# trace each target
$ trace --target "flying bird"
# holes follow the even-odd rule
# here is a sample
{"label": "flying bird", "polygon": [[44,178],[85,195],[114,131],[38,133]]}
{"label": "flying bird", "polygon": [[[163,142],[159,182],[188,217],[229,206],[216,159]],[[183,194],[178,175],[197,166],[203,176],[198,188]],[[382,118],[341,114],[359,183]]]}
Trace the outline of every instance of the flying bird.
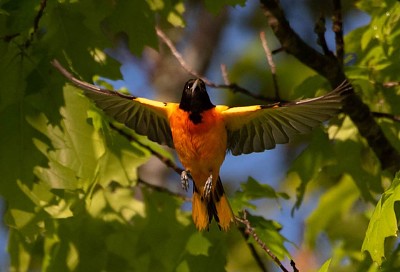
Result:
{"label": "flying bird", "polygon": [[231,107],[223,105],[214,105],[211,101],[207,92],[205,84],[201,79],[190,79],[184,86],[180,103],[166,103],[128,95],[112,90],[108,90],[76,79],[55,60],[52,64],[66,77],[83,90],[86,96],[93,100],[96,105],[108,115],[132,129],[138,134],[145,135],[151,140],[175,149],[181,162],[185,169],[181,175],[181,181],[184,188],[188,188],[189,179],[193,179],[192,216],[193,220],[198,230],[208,230],[209,225],[214,217],[221,230],[228,230],[234,220],[234,215],[224,191],[219,172],[227,152],[237,155],[273,149],[278,144],[288,143],[297,134],[307,133],[339,112],[344,98],[351,89],[351,85],[346,81],[332,91],[323,96],[286,103],[276,103],[269,105],[258,105],[238,107]]}

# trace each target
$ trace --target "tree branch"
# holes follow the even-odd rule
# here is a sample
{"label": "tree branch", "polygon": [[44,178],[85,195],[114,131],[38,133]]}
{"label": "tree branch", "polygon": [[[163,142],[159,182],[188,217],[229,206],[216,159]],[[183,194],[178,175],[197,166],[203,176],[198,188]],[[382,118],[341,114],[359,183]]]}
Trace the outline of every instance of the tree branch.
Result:
{"label": "tree branch", "polygon": [[[248,235],[252,236],[257,243],[271,258],[278,266],[283,272],[289,272],[289,270],[285,268],[276,255],[272,253],[272,252],[267,246],[258,236],[251,224],[247,218],[247,214],[248,214],[247,210],[243,210],[243,218],[237,217],[236,218],[237,221],[241,223],[245,226],[244,232],[247,236]],[[291,261],[291,265],[293,269],[293,272],[299,272],[299,271],[296,267],[295,263],[292,259]]]}
{"label": "tree branch", "polygon": [[248,90],[234,83],[226,84],[218,84],[199,74],[187,64],[182,56],[178,51],[171,40],[170,40],[160,28],[156,28],[156,33],[160,38],[168,47],[176,59],[180,64],[182,68],[195,77],[203,80],[205,84],[211,87],[217,88],[228,89],[235,93],[240,93],[256,99],[264,101],[268,103],[282,102],[284,101],[278,101],[274,99],[271,99],[263,95],[255,94]]}
{"label": "tree branch", "polygon": [[182,194],[177,193],[169,190],[165,187],[153,184],[143,180],[144,179],[138,178],[137,180],[138,184],[140,184],[155,191],[165,193],[174,197],[180,198],[181,199],[187,202],[190,202],[191,200],[192,199]]}
{"label": "tree branch", "polygon": [[395,115],[387,113],[376,112],[372,112],[373,116],[377,118],[384,118],[389,119],[396,122],[400,122],[400,115]]}
{"label": "tree branch", "polygon": [[260,32],[260,37],[265,54],[266,54],[266,58],[271,70],[272,78],[275,92],[275,96],[276,100],[280,100],[279,89],[278,81],[277,79],[276,68],[275,64],[273,60],[271,51],[268,46],[267,40],[265,34],[265,32]]}
{"label": "tree branch", "polygon": [[[286,52],[294,56],[303,63],[314,70],[329,81],[333,89],[346,79],[340,62],[334,55],[323,55],[308,45],[294,32],[286,18],[283,11],[276,0],[260,0],[264,12],[270,26]],[[400,168],[400,154],[390,143],[385,136],[382,130],[375,120],[373,115],[367,105],[363,103],[359,96],[354,94],[347,96],[344,102],[343,110],[351,119],[358,129],[360,134],[366,139],[369,145],[376,155],[381,163],[382,169],[386,169],[393,173]]]}
{"label": "tree branch", "polygon": [[39,23],[41,18],[42,18],[44,10],[45,9],[47,4],[47,0],[41,0],[39,10],[34,19],[33,26],[33,30],[31,34],[30,35],[29,39],[27,39],[24,45],[26,48],[30,46],[33,40],[39,29]]}
{"label": "tree branch", "polygon": [[[264,263],[261,257],[258,253],[254,244],[247,242],[250,236],[248,232],[246,231],[246,227],[238,226],[238,229],[242,235],[246,242],[252,255],[258,266],[263,272],[267,272],[267,268],[266,268]],[[241,218],[236,217],[236,220],[240,222],[244,220]]]}
{"label": "tree branch", "polygon": [[388,88],[395,87],[400,85],[400,81],[395,81],[393,82],[388,82],[382,83],[382,86],[386,88]]}
{"label": "tree branch", "polygon": [[343,30],[342,11],[341,4],[341,0],[333,0],[333,25],[332,27],[335,34],[336,52],[336,56],[338,60],[340,66],[343,67],[344,55],[344,47]]}
{"label": "tree branch", "polygon": [[[114,124],[110,121],[110,127],[115,130],[121,135],[131,142],[135,142],[136,143],[150,152],[154,156],[158,158],[162,163],[173,170],[179,175],[182,173],[183,169],[179,167],[171,160],[153,149],[149,146],[139,141],[133,134],[129,133],[125,127],[119,127]],[[143,185],[156,191],[166,193],[175,197],[180,198],[185,201],[191,201],[191,198],[189,198],[185,195],[171,191],[165,187],[153,184],[146,181],[138,177],[138,183]]]}
{"label": "tree branch", "polygon": [[333,55],[333,53],[329,50],[325,37],[326,27],[325,23],[325,19],[322,14],[316,23],[314,28],[314,32],[317,34],[318,40],[317,38],[317,42],[321,47],[325,55]]}
{"label": "tree branch", "polygon": [[153,155],[156,157],[164,164],[168,167],[175,171],[179,176],[184,170],[176,165],[173,161],[159,153],[149,146],[141,142],[133,135],[127,132],[126,129],[118,127],[114,124],[110,122],[110,127],[116,130],[128,140],[136,143],[142,147],[146,149]]}

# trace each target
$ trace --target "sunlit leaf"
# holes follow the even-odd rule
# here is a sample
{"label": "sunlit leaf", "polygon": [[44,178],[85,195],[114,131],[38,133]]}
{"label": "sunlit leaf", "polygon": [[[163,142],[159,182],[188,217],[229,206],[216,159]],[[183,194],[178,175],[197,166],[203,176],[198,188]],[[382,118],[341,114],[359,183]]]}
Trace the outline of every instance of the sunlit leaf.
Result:
{"label": "sunlit leaf", "polygon": [[318,271],[319,272],[327,272],[329,271],[329,267],[331,262],[331,259],[328,259],[320,268]]}
{"label": "sunlit leaf", "polygon": [[400,200],[400,172],[398,172],[390,187],[385,191],[375,208],[370,220],[370,221],[362,247],[362,251],[368,251],[373,261],[378,263],[378,266],[382,264],[386,257],[384,244],[386,239],[390,237],[397,237],[398,229],[398,223],[395,212],[395,203]]}
{"label": "sunlit leaf", "polygon": [[318,204],[306,221],[306,225],[305,240],[309,246],[314,247],[317,238],[322,232],[330,231],[330,227],[336,227],[336,223],[341,222],[341,220],[349,214],[351,209],[355,202],[359,197],[359,192],[350,176],[344,175],[337,185],[333,187],[322,196]]}
{"label": "sunlit leaf", "polygon": [[267,184],[262,184],[253,178],[249,176],[247,182],[241,183],[241,190],[236,192],[234,197],[232,198],[231,202],[233,210],[240,210],[251,207],[255,210],[256,206],[250,202],[253,200],[261,199],[263,198],[267,198],[279,200],[279,198],[285,199],[289,199],[289,197],[286,193],[282,192],[277,192],[274,188]]}

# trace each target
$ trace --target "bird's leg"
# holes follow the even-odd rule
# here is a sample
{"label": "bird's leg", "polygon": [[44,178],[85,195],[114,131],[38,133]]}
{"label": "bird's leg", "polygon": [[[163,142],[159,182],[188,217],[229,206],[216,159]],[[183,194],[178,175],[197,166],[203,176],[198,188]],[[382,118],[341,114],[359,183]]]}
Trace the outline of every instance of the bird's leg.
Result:
{"label": "bird's leg", "polygon": [[191,179],[192,178],[189,171],[184,170],[184,171],[181,172],[181,185],[183,189],[183,190],[187,191],[189,187],[189,179]]}
{"label": "bird's leg", "polygon": [[207,200],[210,196],[212,188],[212,182],[213,178],[211,173],[210,175],[205,183],[204,188],[204,192],[203,192],[205,200],[206,198]]}

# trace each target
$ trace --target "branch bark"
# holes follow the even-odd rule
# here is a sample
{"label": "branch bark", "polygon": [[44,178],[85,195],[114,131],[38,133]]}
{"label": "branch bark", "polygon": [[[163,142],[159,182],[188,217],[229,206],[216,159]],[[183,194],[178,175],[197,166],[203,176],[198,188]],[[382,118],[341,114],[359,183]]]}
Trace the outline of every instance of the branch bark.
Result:
{"label": "branch bark", "polygon": [[[243,218],[237,217],[236,216],[236,220],[244,225],[244,228],[239,227],[239,229],[243,235],[246,240],[251,236],[261,248],[262,250],[266,252],[278,267],[284,272],[289,272],[289,271],[281,262],[278,258],[270,249],[265,243],[265,242],[261,240],[255,231],[255,229],[247,218],[248,211],[247,210],[243,210]],[[293,272],[299,272],[294,261],[295,260],[290,260],[290,265],[292,266]],[[259,265],[262,269],[263,267],[261,260],[256,260]],[[260,266],[261,263],[262,266]]]}
{"label": "branch bark", "polygon": [[[263,9],[269,25],[280,42],[284,51],[292,55],[304,64],[313,69],[328,80],[333,89],[346,79],[341,63],[335,55],[323,55],[305,43],[291,27],[282,9],[277,0],[260,0]],[[400,169],[400,154],[390,143],[379,126],[368,106],[362,102],[359,96],[354,94],[348,96],[344,103],[343,110],[351,119],[358,129],[360,134],[366,139],[369,145],[380,161],[382,169],[389,170],[393,175],[396,170]]]}

